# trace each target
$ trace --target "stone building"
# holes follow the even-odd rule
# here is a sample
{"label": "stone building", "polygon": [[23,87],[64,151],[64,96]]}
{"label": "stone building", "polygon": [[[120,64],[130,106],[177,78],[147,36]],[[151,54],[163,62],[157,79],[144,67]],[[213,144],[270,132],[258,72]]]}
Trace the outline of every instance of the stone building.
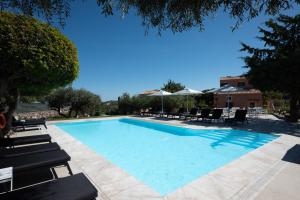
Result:
{"label": "stone building", "polygon": [[[238,107],[242,108],[255,107],[262,107],[263,105],[262,93],[258,90],[253,88],[253,87],[249,82],[246,77],[240,76],[233,77],[229,76],[225,77],[221,77],[220,80],[220,87],[225,89],[222,91],[222,89],[216,93],[214,93],[214,107],[227,107],[229,103],[230,108],[231,107]],[[226,89],[231,86],[235,88],[237,88],[233,91],[228,92]]]}

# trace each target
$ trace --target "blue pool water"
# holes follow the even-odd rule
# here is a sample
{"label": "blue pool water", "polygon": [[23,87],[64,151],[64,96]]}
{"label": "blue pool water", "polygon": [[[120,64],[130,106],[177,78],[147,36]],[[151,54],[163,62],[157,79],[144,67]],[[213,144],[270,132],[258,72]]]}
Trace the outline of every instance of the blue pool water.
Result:
{"label": "blue pool water", "polygon": [[129,174],[132,175],[161,194],[165,195],[206,174],[271,141],[278,137],[274,135],[236,130],[196,130],[130,119],[124,118],[123,119],[68,123],[58,123],[55,125],[67,132],[74,137],[121,168]]}

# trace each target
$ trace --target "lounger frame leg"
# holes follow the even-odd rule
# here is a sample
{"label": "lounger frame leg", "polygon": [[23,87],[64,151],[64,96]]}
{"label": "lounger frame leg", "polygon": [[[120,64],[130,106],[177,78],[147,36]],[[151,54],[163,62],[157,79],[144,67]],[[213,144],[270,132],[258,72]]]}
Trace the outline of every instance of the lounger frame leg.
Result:
{"label": "lounger frame leg", "polygon": [[51,168],[52,174],[54,175],[55,179],[58,179],[58,176],[54,168]]}
{"label": "lounger frame leg", "polygon": [[66,163],[66,166],[68,170],[70,175],[73,175],[73,173],[68,163]]}

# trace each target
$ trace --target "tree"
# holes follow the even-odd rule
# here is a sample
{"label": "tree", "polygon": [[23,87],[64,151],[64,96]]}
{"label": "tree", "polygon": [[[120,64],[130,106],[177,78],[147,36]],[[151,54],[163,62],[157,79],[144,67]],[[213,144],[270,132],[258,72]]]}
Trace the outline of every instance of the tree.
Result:
{"label": "tree", "polygon": [[123,95],[119,97],[118,98],[118,106],[119,114],[125,115],[130,114],[132,113],[133,109],[132,101],[130,95],[127,93],[123,93]]}
{"label": "tree", "polygon": [[34,0],[0,0],[0,11],[5,10],[12,11],[16,13],[21,13],[30,16],[37,16],[37,17],[46,19],[47,22],[52,23],[57,21],[61,26],[64,26],[66,18],[70,16],[70,3],[75,0],[38,0],[40,1]]}
{"label": "tree", "polygon": [[263,91],[278,91],[283,93],[287,93],[290,97],[290,115],[289,119],[292,121],[296,121],[299,116],[300,84],[300,15],[296,15],[295,17],[291,17],[283,15],[279,16],[276,21],[270,20],[265,23],[267,29],[259,28],[259,31],[262,35],[257,38],[264,43],[265,48],[254,48],[242,43],[242,51],[247,51],[250,55],[244,58],[247,68],[249,68],[247,75],[254,86]]}
{"label": "tree", "polygon": [[74,92],[73,88],[69,87],[65,88],[59,88],[55,90],[49,95],[46,98],[46,99],[48,103],[48,107],[53,110],[57,111],[59,115],[65,116],[65,114],[60,111],[66,107],[72,106],[71,105],[71,99],[74,93]]}
{"label": "tree", "polygon": [[91,92],[84,89],[77,89],[79,90],[74,90],[71,99],[71,108],[70,106],[69,116],[71,116],[72,112],[74,112],[76,117],[80,114],[84,115],[86,114],[90,115],[94,115],[99,107],[101,103],[101,100],[99,96]]}
{"label": "tree", "polygon": [[213,106],[214,101],[213,94],[213,93],[207,91],[213,90],[211,89],[207,89],[202,91],[203,94],[196,96],[194,98],[196,102],[195,104],[201,108],[201,109],[208,108],[212,108]]}
{"label": "tree", "polygon": [[188,30],[194,27],[199,27],[202,31],[204,27],[204,20],[216,13],[220,9],[229,14],[229,16],[237,20],[235,28],[243,21],[252,19],[262,13],[264,14],[273,15],[277,14],[284,10],[291,8],[295,4],[300,4],[299,0],[238,0],[196,0],[190,1],[184,0],[180,1],[168,0],[163,1],[159,0],[144,1],[142,0],[124,0],[120,1],[104,0],[97,0],[98,5],[102,8],[102,12],[107,16],[112,15],[116,12],[121,12],[123,16],[128,13],[129,9],[133,10],[142,18],[142,22],[147,31],[151,27],[157,28],[159,32],[163,30],[171,30],[174,32],[180,32]]}
{"label": "tree", "polygon": [[0,137],[9,131],[10,127],[12,114],[16,108],[18,100],[20,96],[38,96],[48,94],[52,89],[70,84],[77,76],[79,71],[79,65],[77,55],[77,50],[73,43],[56,29],[31,17],[21,15],[17,15],[5,12],[0,12],[0,90],[1,110],[6,112],[8,123],[5,129],[0,130]]}
{"label": "tree", "polygon": [[176,83],[175,81],[169,80],[168,81],[166,84],[165,83],[161,89],[172,93],[179,91],[185,88],[185,86],[180,83]]}
{"label": "tree", "polygon": [[[142,22],[146,29],[147,30],[152,27],[157,28],[160,33],[163,30],[171,30],[174,32],[179,32],[188,30],[194,27],[198,27],[203,31],[205,19],[214,15],[218,10],[222,9],[231,17],[237,21],[235,27],[244,21],[247,21],[261,14],[275,15],[290,8],[294,5],[300,3],[300,0],[215,0],[183,0],[179,1],[169,0],[153,0],[149,1],[139,0],[95,0],[105,16],[109,16],[114,14],[119,11],[123,16],[127,14],[130,9],[142,18]],[[33,0],[0,0],[0,9],[24,13],[24,14],[32,16],[34,15],[45,18],[48,22],[52,22],[53,18],[58,20],[63,26],[66,18],[70,15],[70,3],[75,0],[45,0],[41,1]]]}

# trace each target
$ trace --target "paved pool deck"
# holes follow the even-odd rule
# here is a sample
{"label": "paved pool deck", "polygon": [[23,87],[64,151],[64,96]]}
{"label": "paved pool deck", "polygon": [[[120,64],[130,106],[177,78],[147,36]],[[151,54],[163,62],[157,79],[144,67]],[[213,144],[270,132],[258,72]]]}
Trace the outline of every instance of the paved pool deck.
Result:
{"label": "paved pool deck", "polygon": [[[215,200],[234,199],[238,200],[243,199],[255,199],[259,200],[272,199],[300,199],[300,190],[298,189],[300,181],[300,147],[296,145],[300,143],[300,124],[290,124],[268,115],[264,115],[256,119],[251,119],[248,125],[229,127],[219,123],[188,122],[171,119],[142,118],[136,117],[141,120],[152,121],[195,129],[230,128],[247,130],[259,132],[269,132],[280,135],[280,137],[265,145],[202,177],[165,196],[162,196],[143,183],[127,173],[120,168],[93,151],[67,133],[58,128],[51,122],[48,123],[48,128],[45,132],[51,135],[54,141],[58,143],[71,157],[70,165],[74,173],[82,172],[87,175],[97,188],[99,192],[99,199],[123,200],[132,199],[158,199],[170,200],[173,199],[183,200],[202,199]],[[65,172],[61,169],[57,169],[60,176],[65,176]],[[114,118],[109,118],[88,119],[90,120],[108,120]],[[71,120],[67,122],[78,121],[87,121],[86,120]]]}

